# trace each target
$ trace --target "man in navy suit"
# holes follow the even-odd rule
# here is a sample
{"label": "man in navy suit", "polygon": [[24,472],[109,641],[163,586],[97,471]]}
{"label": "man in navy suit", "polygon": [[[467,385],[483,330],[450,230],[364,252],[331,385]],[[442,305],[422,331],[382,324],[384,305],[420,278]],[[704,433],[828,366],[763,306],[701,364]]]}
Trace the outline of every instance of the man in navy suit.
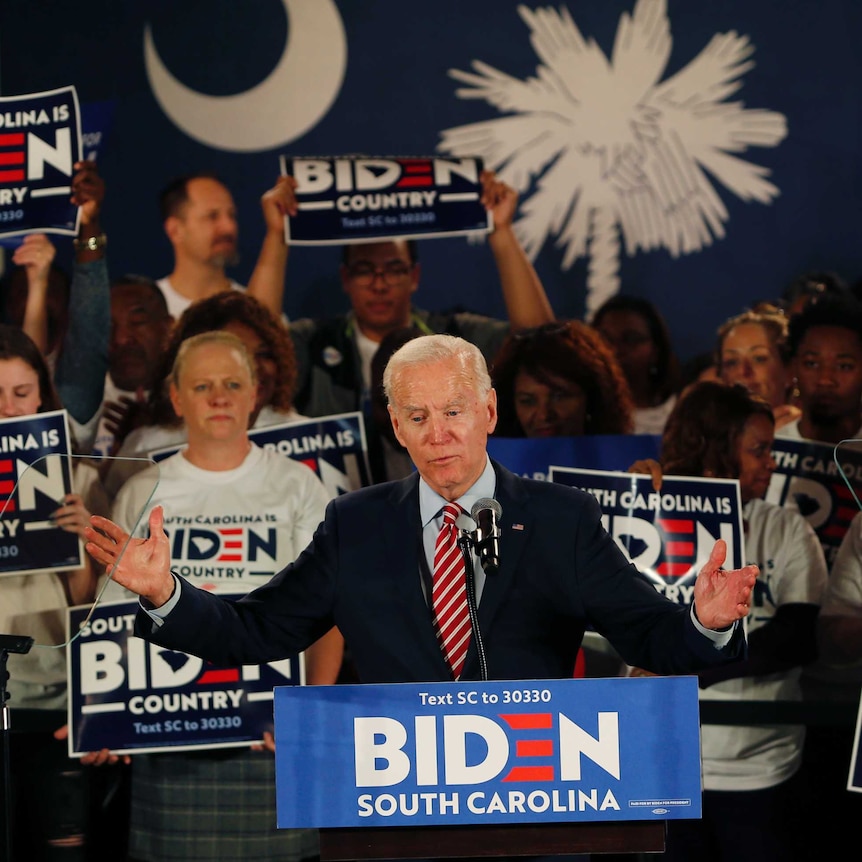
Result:
{"label": "man in navy suit", "polygon": [[407,479],[359,490],[332,500],[312,541],[299,558],[262,587],[234,603],[194,587],[170,571],[170,555],[159,506],[149,515],[150,538],[128,541],[128,535],[107,519],[93,516],[86,549],[123,585],[143,597],[135,633],[164,646],[194,654],[220,665],[263,663],[299,653],[336,624],[342,632],[361,681],[379,683],[453,680],[437,638],[430,601],[434,543],[441,526],[443,505],[454,500],[469,513],[476,499],[493,498],[501,505],[498,572],[486,575],[477,563],[478,636],[472,638],[460,679],[570,678],[586,624],[606,636],[627,663],[661,674],[686,674],[743,656],[746,641],[739,621],[747,614],[757,566],[724,572],[725,544],[718,541],[696,581],[692,606],[681,606],[664,598],[627,560],[601,524],[601,512],[593,497],[574,488],[519,478],[489,459],[485,444],[497,421],[496,398],[482,354],[470,343],[450,335],[428,335],[409,341],[392,356],[383,379],[395,435],[408,451],[418,472]]}

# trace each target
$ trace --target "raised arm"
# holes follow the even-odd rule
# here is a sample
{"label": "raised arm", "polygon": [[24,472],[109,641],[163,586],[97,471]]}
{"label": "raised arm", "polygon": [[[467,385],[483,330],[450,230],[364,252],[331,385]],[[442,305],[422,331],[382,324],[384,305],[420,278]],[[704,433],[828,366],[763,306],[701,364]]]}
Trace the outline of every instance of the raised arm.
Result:
{"label": "raised arm", "polygon": [[86,550],[95,560],[105,566],[106,574],[110,575],[116,582],[149,602],[154,607],[161,607],[171,598],[176,584],[170,570],[170,550],[169,541],[163,529],[163,508],[155,505],[149,516],[149,537],[145,539],[130,538],[129,534],[111,520],[95,515],[91,517],[91,525],[85,529]]}
{"label": "raised arm", "polygon": [[28,234],[12,255],[13,264],[24,268],[27,285],[27,294],[21,328],[32,340],[44,357],[49,354],[47,297],[51,267],[56,253],[56,248],[45,234]]}
{"label": "raised arm", "polygon": [[727,548],[725,540],[717,540],[707,562],[698,574],[694,588],[694,608],[698,621],[706,628],[714,630],[722,630],[748,615],[750,606],[751,594],[760,569],[755,565],[749,565],[737,570],[724,570],[722,566],[726,558]]}
{"label": "raised arm", "polygon": [[295,194],[296,180],[289,176],[280,176],[274,187],[268,190],[261,198],[261,206],[266,227],[266,231],[257,262],[248,283],[248,293],[253,296],[279,318],[283,312],[283,300],[286,268],[289,248],[285,240],[284,223],[285,216],[297,214]]}
{"label": "raised arm", "polygon": [[483,189],[482,202],[493,216],[494,228],[489,241],[496,263],[511,328],[515,330],[538,326],[554,320],[555,316],[543,286],[532,264],[529,260],[514,232],[512,224],[517,205],[518,195],[513,188],[498,180],[493,172],[483,171],[481,179]]}
{"label": "raised arm", "polygon": [[80,207],[81,217],[78,238],[75,243],[75,258],[71,282],[69,323],[59,355],[55,372],[55,384],[62,403],[77,422],[84,425],[94,416],[102,401],[108,365],[108,352],[111,324],[109,279],[105,251],[106,240],[101,228],[100,213],[106,189],[94,162],[78,162],[72,182],[72,201]]}

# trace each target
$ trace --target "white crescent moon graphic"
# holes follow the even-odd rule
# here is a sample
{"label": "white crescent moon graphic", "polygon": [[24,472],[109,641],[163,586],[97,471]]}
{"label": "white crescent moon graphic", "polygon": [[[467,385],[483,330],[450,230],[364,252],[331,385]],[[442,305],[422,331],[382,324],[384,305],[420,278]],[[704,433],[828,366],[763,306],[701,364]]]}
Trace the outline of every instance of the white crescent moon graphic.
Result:
{"label": "white crescent moon graphic", "polygon": [[144,37],[145,66],[152,91],[164,112],[177,127],[196,140],[213,148],[237,152],[247,152],[271,149],[293,141],[315,126],[328,111],[340,90],[346,68],[347,46],[343,23],[333,0],[282,0],[288,17],[289,30],[284,52],[270,75],[258,85],[244,92],[229,96],[210,96],[189,88],[176,79],[164,65],[156,49],[150,26],[146,26]]}

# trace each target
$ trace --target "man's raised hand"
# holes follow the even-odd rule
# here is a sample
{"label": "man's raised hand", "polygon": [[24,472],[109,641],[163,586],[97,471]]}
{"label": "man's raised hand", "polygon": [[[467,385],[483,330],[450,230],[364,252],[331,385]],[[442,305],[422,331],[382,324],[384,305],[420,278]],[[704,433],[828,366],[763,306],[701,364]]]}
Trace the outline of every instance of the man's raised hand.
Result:
{"label": "man's raised hand", "polygon": [[170,599],[175,585],[170,569],[170,553],[169,542],[163,528],[163,508],[157,505],[151,512],[149,518],[149,539],[130,538],[128,533],[109,519],[95,515],[90,518],[91,525],[85,529],[86,550],[96,561],[104,565],[107,573],[113,580],[152,603],[153,607],[159,607]]}
{"label": "man's raised hand", "polygon": [[725,541],[720,539],[714,545],[708,561],[702,568],[696,579],[694,589],[694,603],[697,619],[704,627],[715,630],[725,629],[739,619],[744,618],[749,612],[752,591],[760,569],[755,565],[749,565],[737,570],[724,570],[722,566],[726,558],[727,548]]}

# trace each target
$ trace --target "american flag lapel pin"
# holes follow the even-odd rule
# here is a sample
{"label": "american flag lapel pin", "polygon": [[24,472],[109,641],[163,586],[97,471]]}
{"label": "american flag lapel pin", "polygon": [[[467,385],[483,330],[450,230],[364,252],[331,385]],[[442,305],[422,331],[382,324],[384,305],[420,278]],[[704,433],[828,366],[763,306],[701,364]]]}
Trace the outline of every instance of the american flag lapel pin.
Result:
{"label": "american flag lapel pin", "polygon": [[524,529],[524,525],[520,523],[513,523],[512,526],[512,530],[523,531]]}

